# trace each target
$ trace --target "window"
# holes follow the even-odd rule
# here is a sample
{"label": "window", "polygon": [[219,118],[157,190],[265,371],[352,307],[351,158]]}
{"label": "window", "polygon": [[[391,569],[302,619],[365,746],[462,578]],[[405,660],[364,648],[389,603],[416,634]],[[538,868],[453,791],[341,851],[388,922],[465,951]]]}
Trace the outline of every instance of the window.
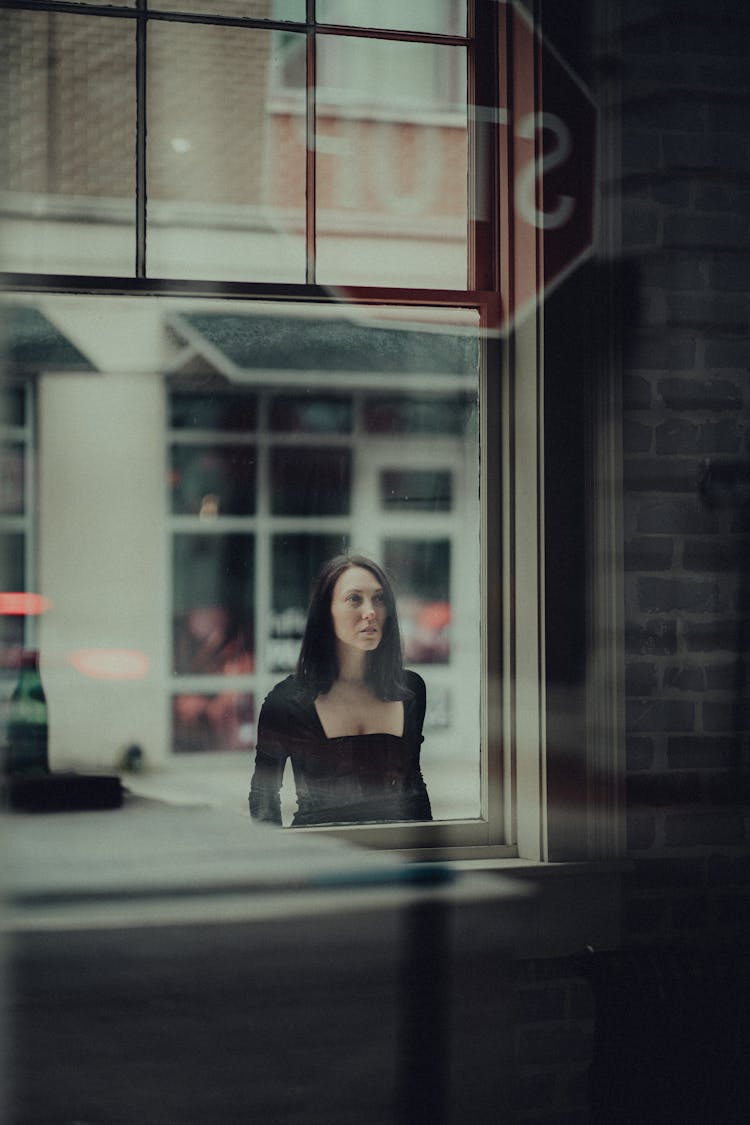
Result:
{"label": "window", "polygon": [[[5,212],[14,218],[3,241],[6,270],[89,276],[213,279],[252,282],[467,287],[467,64],[468,40],[456,13],[465,6],[452,2],[438,20],[424,18],[442,5],[416,5],[410,19],[395,19],[403,37],[362,35],[357,5],[325,4],[326,33],[305,24],[305,4],[167,2],[144,9],[113,4],[106,19],[81,2],[47,13],[42,3],[3,12],[3,116],[7,139],[1,177]],[[399,15],[396,5],[383,5],[381,16]],[[65,237],[77,220],[79,238]],[[266,18],[270,8],[282,23]]]}
{"label": "window", "polygon": [[[464,56],[439,43],[424,43],[364,37],[345,39],[324,33],[316,36],[316,102],[319,112],[319,147],[324,153],[343,152],[348,143],[357,144],[353,129],[347,129],[340,118],[366,122],[394,119],[419,122],[431,117],[434,124],[449,125],[465,133],[466,66]],[[317,17],[320,23],[363,29],[374,19],[379,28],[466,38],[467,32],[467,7],[464,0],[417,0],[407,6],[391,0],[378,4],[376,11],[351,0],[317,0]],[[292,32],[282,31],[277,34],[272,75],[272,92],[276,103],[304,114],[307,85],[304,41]],[[390,146],[386,144],[379,151],[387,154]],[[395,195],[390,201],[397,206]]]}
{"label": "window", "polygon": [[[2,521],[2,557],[0,561],[3,577],[3,588],[9,592],[23,592],[30,589],[27,578],[31,562],[29,557],[31,541],[30,528],[33,508],[31,442],[32,402],[24,385],[9,386],[0,399],[0,510]],[[4,654],[13,654],[26,643],[25,628],[27,619],[23,613],[4,612],[0,617],[1,637],[0,641]]]}
{"label": "window", "polygon": [[[478,408],[479,380],[478,317],[463,310],[450,333],[442,317],[440,334],[380,311],[377,323],[351,306],[308,308],[303,318],[293,305],[269,318],[233,302],[218,313],[182,313],[169,319],[175,337],[193,340],[184,372],[174,365],[168,384],[168,478],[171,501],[173,751],[250,751],[258,706],[275,682],[296,665],[312,580],[326,559],[351,547],[382,560],[397,582],[399,615],[407,665],[418,669],[427,683],[430,704],[425,727],[430,749],[424,768],[435,817],[445,821],[480,817],[481,804],[479,761],[479,551]],[[337,393],[325,389],[336,379]],[[280,376],[288,389],[277,391]]]}
{"label": "window", "polygon": [[[431,738],[456,775],[436,825],[365,829],[357,838],[413,846],[483,844],[505,853],[545,853],[543,698],[540,335],[538,322],[498,341],[500,285],[512,282],[511,231],[513,199],[503,178],[510,166],[493,115],[509,77],[497,64],[506,42],[499,5],[487,1],[377,5],[379,27],[362,25],[359,5],[288,0],[162,0],[157,5],[20,2],[4,11],[2,116],[8,139],[3,177],[4,253],[9,307],[34,306],[86,358],[96,375],[37,362],[33,393],[40,419],[38,524],[45,529],[31,582],[54,592],[66,615],[41,619],[41,645],[62,658],[49,689],[71,699],[78,687],[63,658],[71,646],[143,652],[149,669],[120,713],[99,683],[111,754],[135,737],[182,760],[250,747],[262,696],[293,662],[309,576],[322,558],[345,544],[369,549],[397,574],[407,653],[429,682]],[[59,709],[66,744],[81,745],[74,710]],[[107,518],[104,540],[88,505]]]}
{"label": "window", "polygon": [[53,368],[61,372],[79,373],[91,370],[90,362],[38,309],[28,304],[14,303],[3,312],[3,377],[0,387],[0,572],[3,590],[9,596],[0,600],[0,648],[3,672],[15,669],[19,648],[37,645],[36,617],[46,604],[35,595],[36,553],[35,533],[37,501],[36,463],[34,454],[37,441],[36,404],[29,377],[41,368]]}

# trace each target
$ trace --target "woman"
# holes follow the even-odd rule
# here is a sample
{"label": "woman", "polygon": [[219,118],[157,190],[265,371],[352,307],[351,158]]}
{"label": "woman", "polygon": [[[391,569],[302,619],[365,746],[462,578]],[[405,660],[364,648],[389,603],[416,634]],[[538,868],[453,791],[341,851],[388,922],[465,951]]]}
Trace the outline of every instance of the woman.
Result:
{"label": "woman", "polygon": [[291,758],[298,803],[292,826],[432,819],[430,805],[419,762],[425,706],[425,684],[419,675],[403,669],[400,636],[393,593],[387,577],[379,565],[364,557],[346,555],[329,560],[315,582],[296,673],[275,686],[263,704],[259,718],[255,766],[249,798],[252,819],[281,825],[279,792],[286,759]]}

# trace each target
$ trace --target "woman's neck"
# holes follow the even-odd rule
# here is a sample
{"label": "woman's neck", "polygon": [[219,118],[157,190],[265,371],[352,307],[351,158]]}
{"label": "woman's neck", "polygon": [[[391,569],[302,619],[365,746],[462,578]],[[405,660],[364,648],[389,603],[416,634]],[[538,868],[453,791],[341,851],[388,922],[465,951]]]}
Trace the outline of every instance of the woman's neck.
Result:
{"label": "woman's neck", "polygon": [[339,645],[337,653],[338,663],[338,673],[336,678],[339,683],[350,686],[363,686],[366,681],[366,655],[343,645]]}

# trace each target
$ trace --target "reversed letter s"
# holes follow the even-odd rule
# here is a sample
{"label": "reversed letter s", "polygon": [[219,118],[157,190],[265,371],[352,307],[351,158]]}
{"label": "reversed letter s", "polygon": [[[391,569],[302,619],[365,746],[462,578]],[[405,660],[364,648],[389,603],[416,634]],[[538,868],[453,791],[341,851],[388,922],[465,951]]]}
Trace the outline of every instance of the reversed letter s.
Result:
{"label": "reversed letter s", "polygon": [[524,139],[533,140],[537,130],[548,130],[554,133],[557,140],[555,147],[524,167],[518,177],[516,187],[516,204],[523,218],[530,224],[544,230],[555,229],[565,224],[570,218],[575,208],[575,199],[568,195],[561,195],[555,208],[549,211],[537,210],[535,182],[548,171],[564,163],[571,153],[571,142],[569,129],[563,120],[555,114],[541,112],[528,115],[521,120],[516,131],[518,136]]}

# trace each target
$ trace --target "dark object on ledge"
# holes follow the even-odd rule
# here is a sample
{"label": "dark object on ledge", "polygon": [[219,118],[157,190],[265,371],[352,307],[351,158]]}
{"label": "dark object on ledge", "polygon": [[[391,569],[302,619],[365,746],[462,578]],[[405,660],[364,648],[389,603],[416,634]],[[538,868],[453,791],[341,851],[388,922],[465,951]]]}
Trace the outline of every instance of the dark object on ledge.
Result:
{"label": "dark object on ledge", "polygon": [[5,780],[6,804],[10,810],[29,812],[55,812],[95,810],[118,808],[122,805],[123,793],[120,779],[117,775],[80,774],[73,772],[53,772],[34,777],[12,776]]}

